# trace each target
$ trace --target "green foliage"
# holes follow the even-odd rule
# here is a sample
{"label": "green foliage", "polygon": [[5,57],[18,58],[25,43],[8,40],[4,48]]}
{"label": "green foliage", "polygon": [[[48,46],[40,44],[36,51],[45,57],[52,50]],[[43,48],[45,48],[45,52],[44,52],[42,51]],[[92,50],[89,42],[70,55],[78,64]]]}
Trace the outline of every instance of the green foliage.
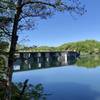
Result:
{"label": "green foliage", "polygon": [[95,67],[100,66],[100,56],[96,55],[92,56],[94,55],[90,56],[92,55],[87,55],[89,56],[81,57],[81,58],[77,60],[76,65],[79,66],[90,68],[94,68]]}
{"label": "green foliage", "polygon": [[0,68],[3,67],[4,61],[0,56]]}
{"label": "green foliage", "polygon": [[3,59],[0,57],[0,81],[3,77],[3,74],[2,74],[4,66],[4,62],[5,63]]}
{"label": "green foliage", "polygon": [[5,65],[5,61],[1,56],[0,58],[0,80],[5,78],[7,69],[6,69]]}
{"label": "green foliage", "polygon": [[33,51],[38,52],[42,52],[47,51],[45,52],[54,51],[58,50],[54,47],[43,46],[37,47],[38,46],[33,47],[21,46],[21,44],[19,48],[17,45],[17,50],[21,52],[25,52],[23,51],[28,52],[35,52]]}
{"label": "green foliage", "polygon": [[[27,84],[27,87],[26,85],[25,90],[21,98],[20,95],[20,94],[23,88],[24,84],[24,83],[21,82],[19,83],[14,84],[16,83],[12,83],[12,100],[46,100],[46,97],[50,94],[45,94],[44,92],[44,88],[42,84],[33,85],[31,84]],[[3,83],[4,82],[6,81],[4,80],[2,80],[2,81],[2,87],[0,83],[0,100],[6,100],[4,99],[5,89],[6,88],[5,85]],[[1,80],[0,82],[1,84]]]}
{"label": "green foliage", "polygon": [[4,41],[0,41],[0,51],[7,51],[9,44],[9,43]]}
{"label": "green foliage", "polygon": [[79,52],[84,54],[85,53],[90,53],[88,54],[96,53],[100,53],[100,42],[93,40],[88,40],[84,41],[74,42],[64,44],[59,47],[60,49],[65,50],[70,50]]}
{"label": "green foliage", "polygon": [[25,47],[27,46],[24,47],[20,45],[20,47],[19,51],[23,51],[21,52],[26,51],[28,51],[35,52],[33,51],[37,52],[35,51],[39,52],[54,51],[76,51],[81,53],[82,54],[90,54],[97,53],[95,54],[100,53],[100,42],[99,41],[91,40],[85,40],[87,41],[82,41],[76,42],[66,43],[58,47],[50,47],[46,46],[34,47]]}
{"label": "green foliage", "polygon": [[[44,93],[44,88],[42,84],[33,85],[31,84],[27,84],[27,85],[24,92],[21,100],[46,100],[46,96],[49,95]],[[12,87],[13,91],[12,89],[13,93],[12,91],[13,95],[12,98],[13,100],[17,100],[20,99],[20,94],[23,88],[24,84],[21,82],[22,83],[13,84],[13,89]]]}

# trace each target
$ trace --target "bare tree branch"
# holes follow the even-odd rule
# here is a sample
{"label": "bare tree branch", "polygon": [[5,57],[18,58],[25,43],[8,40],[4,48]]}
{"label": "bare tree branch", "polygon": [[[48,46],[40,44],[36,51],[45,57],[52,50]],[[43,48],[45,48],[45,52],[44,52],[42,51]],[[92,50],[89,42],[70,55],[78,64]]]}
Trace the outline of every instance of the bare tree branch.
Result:
{"label": "bare tree branch", "polygon": [[7,36],[11,37],[12,36],[8,30],[6,28],[0,27],[0,28]]}
{"label": "bare tree branch", "polygon": [[42,4],[50,6],[54,8],[56,8],[56,5],[51,3],[44,2],[40,1],[28,1],[24,3],[20,6],[22,7],[28,4]]}

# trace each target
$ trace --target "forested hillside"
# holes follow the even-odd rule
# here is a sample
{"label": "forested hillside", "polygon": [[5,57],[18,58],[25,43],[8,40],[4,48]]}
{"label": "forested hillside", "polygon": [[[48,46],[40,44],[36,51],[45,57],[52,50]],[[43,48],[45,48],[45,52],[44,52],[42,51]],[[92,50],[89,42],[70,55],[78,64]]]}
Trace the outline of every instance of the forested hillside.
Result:
{"label": "forested hillside", "polygon": [[100,53],[100,42],[99,41],[91,40],[84,40],[86,41],[82,41],[76,42],[66,43],[60,46],[59,47],[60,50],[72,50],[77,51],[81,53],[90,53],[88,54],[96,53]]}
{"label": "forested hillside", "polygon": [[29,47],[25,46],[20,45],[22,46],[19,45],[17,49],[17,50],[22,51],[41,51],[41,52],[45,51],[43,52],[48,51],[76,51],[81,53],[82,54],[89,53],[87,54],[100,53],[100,42],[99,41],[91,40],[86,40],[84,41],[72,42],[63,44],[63,45],[56,47],[41,46],[39,47],[35,46],[31,47],[33,46]]}

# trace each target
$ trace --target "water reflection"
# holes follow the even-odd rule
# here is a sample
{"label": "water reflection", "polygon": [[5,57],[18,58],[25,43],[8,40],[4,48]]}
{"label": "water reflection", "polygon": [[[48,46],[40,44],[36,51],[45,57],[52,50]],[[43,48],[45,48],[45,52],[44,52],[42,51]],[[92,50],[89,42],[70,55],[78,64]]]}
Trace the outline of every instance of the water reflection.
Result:
{"label": "water reflection", "polygon": [[49,68],[54,67],[58,67],[67,65],[71,65],[75,64],[80,67],[80,66],[83,67],[91,68],[95,67],[100,66],[100,56],[94,55],[96,56],[90,55],[92,56],[87,56],[81,57],[77,59],[72,57],[67,59],[67,61],[65,60],[58,59],[54,59],[54,58],[50,60],[51,59],[39,59],[41,58],[36,59],[30,58],[32,59],[16,59],[15,63],[14,64],[14,71],[21,71],[33,69]]}
{"label": "water reflection", "polygon": [[58,67],[67,65],[71,65],[75,63],[76,61],[76,59],[74,58],[70,58],[66,60],[68,61],[54,58],[50,59],[46,58],[46,59],[37,58],[33,59],[34,58],[28,59],[18,59],[20,58],[16,59],[15,63],[14,64],[14,71],[19,71],[20,70],[21,71],[33,69],[49,68],[52,67]]}
{"label": "water reflection", "polygon": [[79,66],[83,67],[92,68],[99,66],[100,66],[100,56],[96,55],[95,56],[93,55],[89,55],[91,56],[79,57],[81,58],[77,60],[76,65]]}

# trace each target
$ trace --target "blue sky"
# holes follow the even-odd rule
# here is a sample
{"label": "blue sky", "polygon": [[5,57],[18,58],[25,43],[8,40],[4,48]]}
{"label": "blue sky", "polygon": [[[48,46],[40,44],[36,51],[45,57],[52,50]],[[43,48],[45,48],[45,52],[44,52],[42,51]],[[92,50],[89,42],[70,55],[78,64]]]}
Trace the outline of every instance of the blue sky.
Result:
{"label": "blue sky", "polygon": [[26,38],[30,40],[23,43],[26,45],[35,45],[40,46],[44,45],[53,46],[58,46],[65,43],[70,42],[79,41],[81,40],[92,39],[100,41],[100,0],[80,0],[82,3],[86,5],[87,13],[86,12],[83,16],[75,15],[75,19],[71,17],[71,15],[67,13],[58,13],[50,18],[49,18],[46,20],[41,20],[37,21],[37,24],[35,30],[28,31],[24,31],[20,36],[19,40],[28,37]]}

